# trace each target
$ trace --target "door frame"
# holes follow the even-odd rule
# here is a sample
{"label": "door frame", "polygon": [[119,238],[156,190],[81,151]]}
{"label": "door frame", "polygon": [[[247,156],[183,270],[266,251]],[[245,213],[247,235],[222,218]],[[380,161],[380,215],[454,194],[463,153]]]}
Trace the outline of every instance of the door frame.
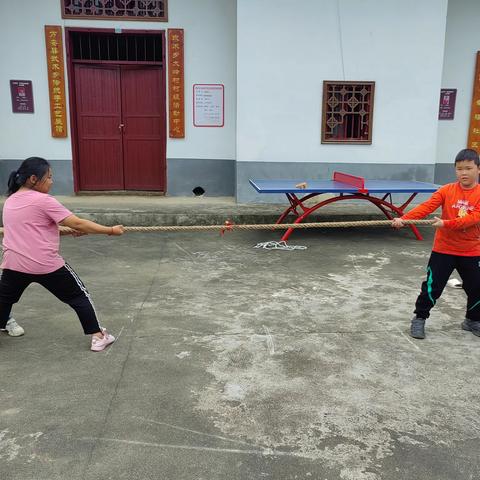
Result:
{"label": "door frame", "polygon": [[[160,92],[162,102],[164,103],[163,113],[164,134],[165,138],[163,156],[164,162],[165,194],[167,190],[167,161],[166,157],[167,139],[167,124],[166,113],[167,109],[166,98],[166,30],[124,29],[119,33],[113,28],[65,27],[65,35],[66,57],[68,85],[68,101],[70,113],[70,123],[72,154],[72,165],[74,188],[74,193],[81,193],[79,177],[80,167],[77,122],[77,116],[75,96],[75,85],[74,64],[79,63],[94,65],[161,65],[164,89]],[[162,43],[161,62],[154,62],[110,61],[101,60],[89,61],[74,61],[72,52],[73,46],[71,39],[71,32],[87,32],[124,34],[135,33],[149,35],[160,35],[162,38]]]}

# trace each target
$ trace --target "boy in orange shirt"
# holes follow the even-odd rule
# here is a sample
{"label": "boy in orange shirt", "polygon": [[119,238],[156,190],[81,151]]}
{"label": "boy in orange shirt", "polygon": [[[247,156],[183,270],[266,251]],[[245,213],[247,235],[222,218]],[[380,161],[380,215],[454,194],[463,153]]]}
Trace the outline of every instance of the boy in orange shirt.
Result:
{"label": "boy in orange shirt", "polygon": [[455,167],[457,182],[444,185],[432,195],[430,199],[419,205],[401,217],[392,220],[393,227],[400,228],[404,226],[403,220],[422,219],[442,206],[441,218],[436,217],[433,226],[437,228],[435,235],[432,251],[427,268],[427,277],[421,287],[421,292],[416,301],[410,332],[412,338],[425,339],[425,321],[429,316],[431,310],[440,296],[453,270],[457,270],[463,282],[463,287],[467,295],[467,305],[465,319],[461,325],[462,329],[469,331],[480,337],[480,187],[478,183],[480,171],[480,160],[476,151],[469,149],[459,151],[455,159]]}

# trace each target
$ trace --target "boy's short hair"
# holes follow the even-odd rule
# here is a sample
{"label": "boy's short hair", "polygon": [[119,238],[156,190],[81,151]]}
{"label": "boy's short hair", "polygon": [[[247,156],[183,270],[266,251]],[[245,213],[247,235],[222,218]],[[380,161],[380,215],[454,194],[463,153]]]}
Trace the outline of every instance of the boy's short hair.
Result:
{"label": "boy's short hair", "polygon": [[474,163],[478,166],[480,166],[480,161],[478,153],[475,150],[471,149],[462,149],[457,155],[455,159],[455,165],[457,162],[464,161],[474,161]]}

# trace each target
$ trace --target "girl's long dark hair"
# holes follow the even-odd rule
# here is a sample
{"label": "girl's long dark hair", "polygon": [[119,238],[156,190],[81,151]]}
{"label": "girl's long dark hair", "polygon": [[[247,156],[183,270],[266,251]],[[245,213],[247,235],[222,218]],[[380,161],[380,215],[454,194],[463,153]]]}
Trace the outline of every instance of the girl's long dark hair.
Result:
{"label": "girl's long dark hair", "polygon": [[34,174],[39,181],[46,175],[50,167],[49,161],[39,157],[30,157],[23,161],[18,170],[11,172],[8,182],[7,196],[10,196],[26,183],[27,179]]}

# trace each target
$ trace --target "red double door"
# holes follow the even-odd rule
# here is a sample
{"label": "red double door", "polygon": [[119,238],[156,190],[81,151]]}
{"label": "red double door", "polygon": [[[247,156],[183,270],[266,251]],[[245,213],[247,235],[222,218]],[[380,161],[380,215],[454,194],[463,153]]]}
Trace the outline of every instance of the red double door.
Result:
{"label": "red double door", "polygon": [[166,153],[165,98],[164,76],[161,67],[135,66],[95,66],[77,63],[74,68],[75,76],[75,84],[77,147],[76,177],[79,190],[138,190],[165,191]]}

